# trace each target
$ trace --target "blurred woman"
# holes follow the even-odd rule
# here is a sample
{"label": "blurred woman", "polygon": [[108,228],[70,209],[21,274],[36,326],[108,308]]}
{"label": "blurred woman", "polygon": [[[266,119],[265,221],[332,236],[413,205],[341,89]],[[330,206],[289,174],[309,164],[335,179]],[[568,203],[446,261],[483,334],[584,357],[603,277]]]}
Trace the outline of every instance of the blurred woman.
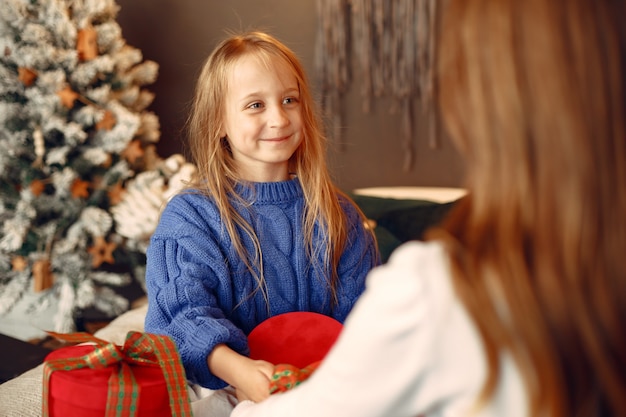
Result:
{"label": "blurred woman", "polygon": [[338,342],[311,378],[290,392],[275,395],[257,404],[242,400],[232,416],[352,416],[365,417],[418,416],[626,416],[626,220],[626,2],[622,0],[571,0],[564,2],[537,0],[451,0],[444,9],[439,50],[439,100],[444,125],[466,159],[468,197],[451,213],[441,228],[430,231],[428,243],[409,242],[395,251],[388,263],[370,272],[365,293],[350,314]]}

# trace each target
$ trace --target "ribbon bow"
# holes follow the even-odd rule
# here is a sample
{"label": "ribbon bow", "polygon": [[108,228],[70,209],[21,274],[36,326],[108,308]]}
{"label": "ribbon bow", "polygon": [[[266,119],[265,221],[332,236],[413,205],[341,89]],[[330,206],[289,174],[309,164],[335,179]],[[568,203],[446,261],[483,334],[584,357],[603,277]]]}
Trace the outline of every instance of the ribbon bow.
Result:
{"label": "ribbon bow", "polygon": [[123,347],[110,343],[84,332],[67,334],[48,332],[51,336],[64,341],[78,343],[92,342],[96,345],[95,349],[87,355],[74,358],[64,358],[45,361],[43,371],[42,416],[47,417],[49,412],[49,383],[52,372],[57,371],[67,371],[84,368],[101,369],[111,366],[117,366],[117,372],[113,372],[108,382],[106,417],[132,417],[136,415],[139,392],[139,388],[129,364],[135,364],[153,366],[159,366],[163,373],[168,389],[170,407],[173,417],[192,417],[192,412],[188,397],[185,373],[181,363],[178,351],[173,341],[168,336],[156,335],[132,331],[128,333]]}

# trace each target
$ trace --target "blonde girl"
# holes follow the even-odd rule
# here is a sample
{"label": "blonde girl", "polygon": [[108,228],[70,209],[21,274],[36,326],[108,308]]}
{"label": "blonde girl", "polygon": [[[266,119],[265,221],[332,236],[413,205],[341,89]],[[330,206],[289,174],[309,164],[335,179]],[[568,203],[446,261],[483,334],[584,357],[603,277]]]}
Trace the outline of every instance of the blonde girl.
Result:
{"label": "blonde girl", "polygon": [[146,280],[149,300],[146,331],[170,335],[177,342],[188,377],[192,383],[211,389],[223,388],[229,385],[257,400],[267,397],[274,364],[249,359],[246,335],[258,324],[271,316],[292,311],[313,311],[333,317],[342,322],[363,290],[366,273],[379,262],[374,235],[364,227],[364,217],[352,201],[332,183],[325,160],[326,144],[303,67],[293,52],[276,38],[261,32],[251,32],[229,37],[219,44],[205,62],[197,82],[191,115],[188,122],[190,151],[198,170],[197,179],[189,189],[173,198],[165,208],[149,248]]}

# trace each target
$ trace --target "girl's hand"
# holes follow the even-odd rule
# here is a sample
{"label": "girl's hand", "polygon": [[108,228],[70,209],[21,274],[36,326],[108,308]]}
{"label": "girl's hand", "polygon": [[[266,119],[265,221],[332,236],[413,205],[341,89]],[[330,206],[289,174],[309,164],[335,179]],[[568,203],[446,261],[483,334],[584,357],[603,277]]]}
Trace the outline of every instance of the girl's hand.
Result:
{"label": "girl's hand", "polygon": [[238,374],[233,385],[236,389],[236,394],[239,401],[248,400],[258,402],[270,396],[270,389],[269,384],[274,371],[274,365],[265,361],[248,359],[248,363],[244,365],[245,369]]}
{"label": "girl's hand", "polygon": [[207,363],[211,372],[218,377],[222,379],[232,386],[236,388],[237,396],[239,400],[246,399],[257,402],[269,397],[269,384],[274,371],[274,365],[268,362],[260,360],[253,360],[234,351],[224,344],[216,346],[207,359]]}

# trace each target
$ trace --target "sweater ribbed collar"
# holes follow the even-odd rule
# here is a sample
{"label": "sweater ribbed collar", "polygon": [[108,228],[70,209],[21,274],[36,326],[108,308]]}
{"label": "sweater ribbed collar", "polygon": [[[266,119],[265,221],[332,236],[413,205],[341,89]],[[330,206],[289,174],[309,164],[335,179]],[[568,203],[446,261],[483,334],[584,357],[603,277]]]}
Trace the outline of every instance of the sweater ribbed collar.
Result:
{"label": "sweater ribbed collar", "polygon": [[288,202],[292,200],[301,198],[304,194],[298,178],[294,178],[289,180],[276,182],[249,182],[236,184],[235,191],[246,201],[253,204],[271,204]]}

